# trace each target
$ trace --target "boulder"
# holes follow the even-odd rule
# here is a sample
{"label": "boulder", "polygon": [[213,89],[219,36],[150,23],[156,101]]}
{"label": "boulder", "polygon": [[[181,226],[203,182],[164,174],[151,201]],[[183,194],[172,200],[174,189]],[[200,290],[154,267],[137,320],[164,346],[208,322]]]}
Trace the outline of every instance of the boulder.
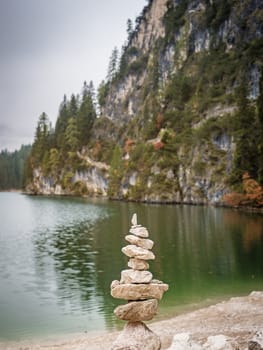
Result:
{"label": "boulder", "polygon": [[128,263],[128,267],[129,267],[135,270],[147,270],[149,269],[149,265],[146,261],[141,259],[131,258]]}
{"label": "boulder", "polygon": [[196,342],[194,342],[191,338],[189,333],[181,333],[174,335],[171,346],[166,350],[202,350],[202,349],[201,345]]}
{"label": "boulder", "polygon": [[257,331],[253,338],[248,342],[248,350],[263,350],[263,332],[261,331]]}
{"label": "boulder", "polygon": [[119,299],[129,300],[133,301],[136,300],[155,299],[159,299],[159,301],[162,297],[164,292],[168,290],[168,285],[163,283],[164,284],[160,284],[151,283],[147,284],[120,284],[116,285],[111,289],[111,293],[112,297]]}
{"label": "boulder", "polygon": [[152,279],[153,276],[151,272],[147,271],[138,271],[130,269],[126,269],[121,272],[121,278],[120,283],[124,284],[129,283],[136,283],[134,284],[143,283],[150,283]]}
{"label": "boulder", "polygon": [[229,338],[224,335],[220,334],[221,335],[210,336],[207,338],[207,342],[203,345],[203,349],[206,350],[232,350],[239,349],[238,344],[236,344],[236,342]]}
{"label": "boulder", "polygon": [[135,245],[128,245],[122,248],[122,252],[127,256],[133,258],[135,258],[145,260],[154,260],[155,258],[154,253],[146,249],[139,247],[138,247]]}
{"label": "boulder", "polygon": [[114,311],[114,313],[119,319],[129,321],[135,322],[138,321],[147,321],[152,319],[157,313],[158,307],[158,303],[156,299],[148,299],[150,300],[138,301],[130,302],[124,305],[121,305],[117,307]]}
{"label": "boulder", "polygon": [[131,235],[126,235],[125,238],[128,242],[139,247],[146,249],[151,250],[154,244],[154,242],[152,240],[138,237],[139,236]]}
{"label": "boulder", "polygon": [[161,350],[161,345],[159,337],[154,333],[142,322],[128,322],[121,333],[113,344],[111,350]]}

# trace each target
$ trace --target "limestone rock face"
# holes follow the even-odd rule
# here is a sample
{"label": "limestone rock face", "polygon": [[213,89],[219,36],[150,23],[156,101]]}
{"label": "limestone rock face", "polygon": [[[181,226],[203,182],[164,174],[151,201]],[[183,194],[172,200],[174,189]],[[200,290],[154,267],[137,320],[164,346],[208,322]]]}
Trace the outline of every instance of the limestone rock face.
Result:
{"label": "limestone rock face", "polygon": [[138,271],[130,269],[126,269],[128,270],[123,270],[121,273],[121,278],[120,282],[121,284],[132,283],[136,284],[141,283],[150,283],[152,279],[153,276],[151,272],[147,271]]}
{"label": "limestone rock face", "polygon": [[114,313],[119,319],[129,321],[135,322],[138,321],[147,321],[152,319],[157,313],[158,307],[158,303],[156,299],[149,299],[149,300],[130,302],[124,305],[118,306],[114,311]]}
{"label": "limestone rock face", "polygon": [[137,236],[133,235],[129,235],[125,236],[125,238],[127,241],[133,245],[137,245],[139,247],[150,250],[151,249],[152,249],[154,242],[152,240],[148,239],[143,239]]}
{"label": "limestone rock face", "polygon": [[114,298],[128,300],[139,300],[152,299],[152,298],[160,300],[162,297],[164,292],[168,290],[168,285],[166,284],[158,284],[151,283],[147,284],[120,284],[111,289],[111,294]]}
{"label": "limestone rock face", "polygon": [[139,247],[138,247],[135,245],[128,245],[122,248],[122,252],[127,256],[133,258],[135,258],[145,260],[154,260],[155,258],[154,253],[146,249]]}
{"label": "limestone rock face", "polygon": [[112,346],[111,350],[161,350],[161,345],[159,337],[148,328],[144,323],[140,322],[128,322],[122,332],[118,337]]}
{"label": "limestone rock face", "polygon": [[129,267],[135,270],[145,270],[149,269],[149,265],[146,261],[141,259],[131,258],[128,263],[128,267]]}

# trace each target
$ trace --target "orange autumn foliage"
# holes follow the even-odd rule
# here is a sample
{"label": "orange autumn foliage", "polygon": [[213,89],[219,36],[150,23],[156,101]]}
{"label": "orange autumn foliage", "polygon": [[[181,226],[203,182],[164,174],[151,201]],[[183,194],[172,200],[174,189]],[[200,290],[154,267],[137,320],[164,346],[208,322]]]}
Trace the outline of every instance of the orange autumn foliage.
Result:
{"label": "orange autumn foliage", "polygon": [[249,174],[247,172],[243,174],[242,181],[244,193],[238,193],[234,192],[226,194],[223,198],[223,203],[229,206],[263,206],[263,188],[258,182],[251,178]]}
{"label": "orange autumn foliage", "polygon": [[164,143],[161,141],[156,141],[154,144],[154,149],[157,150],[158,150],[164,147]]}
{"label": "orange autumn foliage", "polygon": [[125,142],[125,144],[124,148],[126,153],[129,153],[135,144],[135,141],[132,139],[128,138]]}

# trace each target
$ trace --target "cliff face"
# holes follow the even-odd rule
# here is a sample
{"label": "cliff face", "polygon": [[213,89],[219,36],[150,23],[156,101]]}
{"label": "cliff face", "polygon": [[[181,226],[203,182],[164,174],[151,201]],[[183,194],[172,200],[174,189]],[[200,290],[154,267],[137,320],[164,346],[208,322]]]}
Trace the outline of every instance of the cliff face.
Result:
{"label": "cliff face", "polygon": [[[254,140],[260,137],[263,127],[258,106],[262,98],[262,90],[260,86],[262,79],[263,51],[263,5],[261,0],[247,0],[242,2],[231,0],[151,0],[143,10],[123,52],[120,66],[113,79],[107,82],[107,92],[101,108],[101,115],[94,127],[88,153],[91,158],[94,153],[94,142],[98,146],[112,148],[111,155],[102,160],[109,164],[101,176],[96,168],[82,172],[75,171],[72,182],[83,182],[87,188],[94,186],[93,193],[100,193],[113,198],[149,201],[159,201],[193,203],[221,203],[223,195],[239,182],[242,171],[251,171],[258,177],[263,166],[261,157],[249,136],[255,129],[259,130]],[[244,161],[246,149],[256,155],[247,166]],[[241,94],[242,86],[245,93]]]}
{"label": "cliff face", "polygon": [[[262,50],[252,49],[262,46],[262,20],[263,16],[262,3],[255,1],[238,2],[230,1],[171,1],[157,0],[150,3],[137,27],[137,31],[131,39],[124,55],[126,62],[126,75],[118,78],[111,84],[102,113],[114,122],[125,125],[122,131],[122,140],[133,139],[137,145],[126,156],[126,170],[122,171],[120,187],[112,192],[111,196],[149,201],[170,201],[190,203],[220,203],[224,194],[231,189],[229,178],[233,170],[236,147],[235,128],[235,119],[239,109],[235,88],[246,80],[247,98],[253,103],[260,95],[260,81],[262,66]],[[134,152],[140,147],[141,151],[148,155],[143,164],[139,160],[134,164]],[[152,152],[146,149],[149,142],[153,147]],[[145,170],[145,162],[149,168]]]}

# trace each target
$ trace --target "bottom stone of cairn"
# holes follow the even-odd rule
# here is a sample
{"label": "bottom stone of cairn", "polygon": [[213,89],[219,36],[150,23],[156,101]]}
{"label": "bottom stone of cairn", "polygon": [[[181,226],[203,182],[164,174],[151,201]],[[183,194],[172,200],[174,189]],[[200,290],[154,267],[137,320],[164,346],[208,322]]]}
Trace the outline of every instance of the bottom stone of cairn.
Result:
{"label": "bottom stone of cairn", "polygon": [[111,350],[161,350],[161,343],[159,337],[154,333],[142,322],[128,322],[121,333],[113,344]]}

